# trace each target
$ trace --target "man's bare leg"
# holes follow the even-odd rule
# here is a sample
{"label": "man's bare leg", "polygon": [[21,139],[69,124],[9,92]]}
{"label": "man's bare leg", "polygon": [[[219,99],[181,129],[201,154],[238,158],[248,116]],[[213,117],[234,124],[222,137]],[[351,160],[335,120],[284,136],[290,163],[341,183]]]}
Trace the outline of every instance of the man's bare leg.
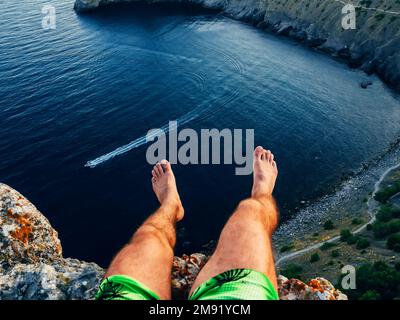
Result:
{"label": "man's bare leg", "polygon": [[211,278],[223,272],[233,269],[239,269],[243,268],[256,270],[265,274],[276,289],[277,285],[271,238],[278,222],[278,210],[272,194],[278,172],[273,154],[269,150],[265,150],[261,147],[257,147],[254,152],[254,158],[253,169],[254,179],[251,197],[241,202],[223,229],[218,242],[216,250],[199,274],[192,287],[191,293],[201,284]]}
{"label": "man's bare leg", "polygon": [[174,256],[173,250],[176,240],[175,224],[183,218],[184,212],[176,186],[175,178],[170,165],[167,161],[163,160],[154,167],[152,173],[152,181],[153,189],[161,205],[159,209],[145,221],[141,227],[137,230],[130,241],[116,256],[112,262],[106,274],[106,278],[112,275],[126,275],[146,285],[162,299],[171,299],[171,270]]}

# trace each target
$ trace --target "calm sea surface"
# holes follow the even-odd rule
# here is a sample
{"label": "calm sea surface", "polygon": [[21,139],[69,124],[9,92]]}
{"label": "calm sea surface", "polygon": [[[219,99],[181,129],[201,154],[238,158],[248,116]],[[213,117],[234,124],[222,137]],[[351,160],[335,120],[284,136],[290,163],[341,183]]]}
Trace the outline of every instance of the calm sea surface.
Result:
{"label": "calm sea surface", "polygon": [[[126,242],[134,230],[158,205],[151,189],[150,176],[151,167],[145,160],[146,145],[140,145],[129,152],[91,169],[85,163],[143,136],[149,129],[161,127],[170,120],[181,119],[188,121],[184,126],[198,130],[202,128],[254,128],[256,142],[274,151],[280,171],[276,194],[281,208],[283,220],[288,219],[301,200],[310,200],[336,185],[342,176],[381,153],[400,134],[400,99],[373,76],[374,84],[366,90],[359,88],[359,82],[368,78],[365,74],[285,39],[271,35],[213,12],[176,6],[151,6],[141,5],[110,8],[86,15],[78,15],[72,10],[73,0],[51,0],[57,11],[57,29],[45,31],[41,27],[41,7],[50,1],[34,0],[1,0],[0,5],[0,181],[11,185],[25,195],[44,213],[59,232],[65,255],[97,262],[105,267],[116,250]],[[178,229],[178,253],[199,250],[205,243],[216,238],[223,224],[239,200],[249,195],[252,176],[235,176],[234,165],[218,165],[190,166],[176,165],[174,168],[187,216]]]}

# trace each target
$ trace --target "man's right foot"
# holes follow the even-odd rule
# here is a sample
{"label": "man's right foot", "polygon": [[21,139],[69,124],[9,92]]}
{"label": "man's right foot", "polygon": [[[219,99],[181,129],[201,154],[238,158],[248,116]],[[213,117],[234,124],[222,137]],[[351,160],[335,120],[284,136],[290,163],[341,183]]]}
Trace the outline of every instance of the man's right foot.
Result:
{"label": "man's right foot", "polygon": [[252,197],[257,198],[261,198],[267,196],[271,196],[274,189],[275,184],[278,173],[277,165],[274,160],[274,155],[268,150],[263,149],[260,145],[254,150],[253,169],[253,179]]}
{"label": "man's right foot", "polygon": [[175,178],[170,163],[166,160],[162,160],[153,167],[152,174],[152,183],[153,189],[161,205],[165,207],[172,208],[176,211],[176,221],[182,220],[184,213],[183,207],[177,190]]}

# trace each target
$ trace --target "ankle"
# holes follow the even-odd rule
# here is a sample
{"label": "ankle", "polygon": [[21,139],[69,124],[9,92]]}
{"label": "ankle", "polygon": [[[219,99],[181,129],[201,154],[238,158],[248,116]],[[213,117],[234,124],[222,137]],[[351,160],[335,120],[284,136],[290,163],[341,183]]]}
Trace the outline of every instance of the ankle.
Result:
{"label": "ankle", "polygon": [[253,195],[252,194],[251,199],[256,201],[266,208],[268,208],[275,205],[275,203],[274,199],[272,195],[268,193],[263,193],[259,194]]}
{"label": "ankle", "polygon": [[184,210],[182,205],[180,201],[167,201],[163,203],[162,202],[160,209],[162,209],[169,214],[168,215],[173,222],[177,222],[181,220],[183,216],[184,212]]}

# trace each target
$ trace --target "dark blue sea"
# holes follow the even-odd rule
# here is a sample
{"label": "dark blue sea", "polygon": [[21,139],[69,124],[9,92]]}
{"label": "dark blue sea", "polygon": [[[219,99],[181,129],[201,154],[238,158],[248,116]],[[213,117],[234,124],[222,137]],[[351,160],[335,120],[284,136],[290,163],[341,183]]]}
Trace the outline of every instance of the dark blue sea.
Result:
{"label": "dark blue sea", "polygon": [[[205,128],[255,129],[255,141],[275,152],[280,172],[276,192],[283,221],[290,219],[303,200],[310,201],[338,185],[343,177],[383,152],[400,134],[400,98],[379,80],[287,39],[266,33],[242,22],[234,21],[216,12],[175,5],[138,5],[107,8],[90,14],[78,15],[73,11],[73,0],[51,0],[57,11],[56,30],[42,30],[42,6],[50,1],[34,0],[1,0],[0,5],[0,181],[9,184],[30,199],[48,218],[59,234],[64,250],[64,255],[96,262],[105,267],[114,254],[129,238],[142,221],[158,206],[151,189],[151,168],[145,157],[147,145],[140,145],[127,153],[92,168],[85,167],[85,163],[145,135],[149,129],[160,127],[172,120],[191,118],[184,126],[198,130]],[[252,176],[235,176],[235,165],[175,165],[174,169],[186,214],[185,220],[179,225],[177,253],[200,251],[203,245],[217,237],[225,221],[239,201],[250,194]],[[367,89],[361,89],[359,83],[370,78],[374,84]]]}

